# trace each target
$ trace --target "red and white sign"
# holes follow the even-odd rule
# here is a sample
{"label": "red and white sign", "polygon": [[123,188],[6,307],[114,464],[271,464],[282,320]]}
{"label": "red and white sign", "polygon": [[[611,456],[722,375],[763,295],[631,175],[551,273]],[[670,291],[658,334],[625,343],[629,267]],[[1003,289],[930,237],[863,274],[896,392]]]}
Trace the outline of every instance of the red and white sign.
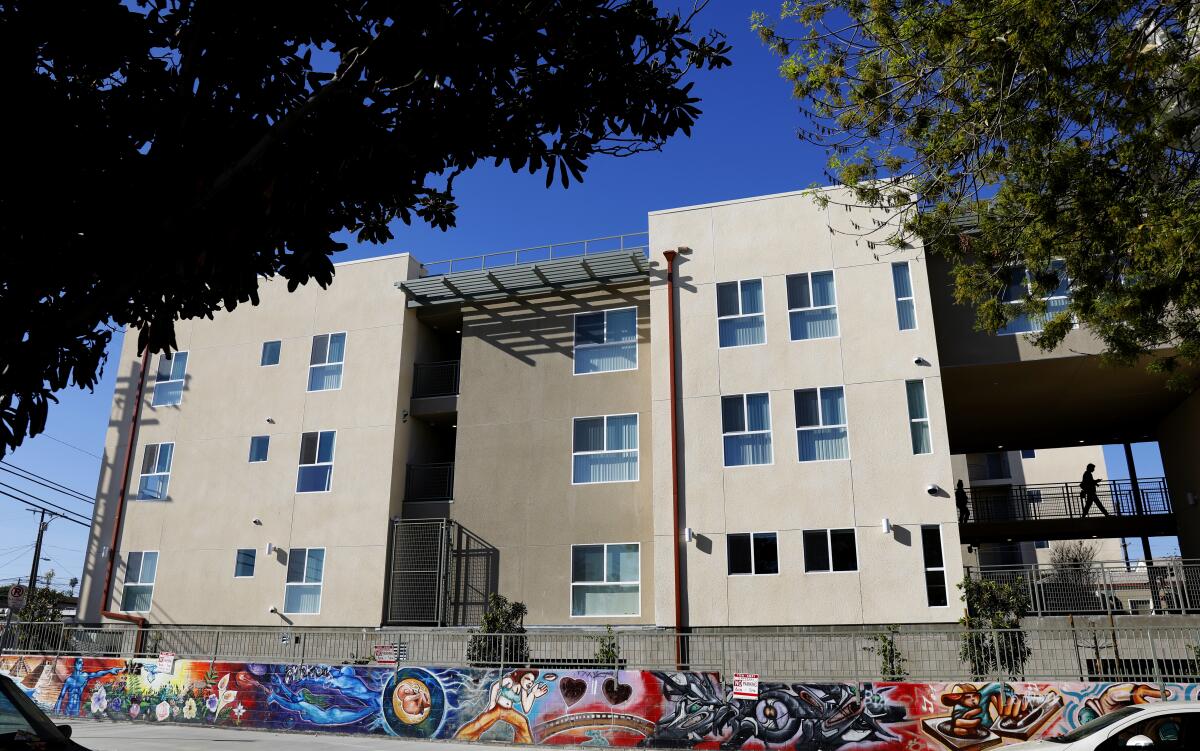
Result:
{"label": "red and white sign", "polygon": [[27,588],[23,585],[19,584],[15,584],[10,587],[8,594],[8,605],[10,612],[14,613],[21,610],[25,607],[28,593]]}
{"label": "red and white sign", "polygon": [[398,651],[397,644],[378,644],[374,645],[374,658],[376,663],[381,664],[397,664]]}
{"label": "red and white sign", "polygon": [[759,674],[747,674],[735,673],[733,680],[733,698],[748,699],[757,699],[759,696]]}
{"label": "red and white sign", "polygon": [[171,652],[161,652],[158,656],[156,672],[160,674],[172,674],[176,657],[175,653]]}

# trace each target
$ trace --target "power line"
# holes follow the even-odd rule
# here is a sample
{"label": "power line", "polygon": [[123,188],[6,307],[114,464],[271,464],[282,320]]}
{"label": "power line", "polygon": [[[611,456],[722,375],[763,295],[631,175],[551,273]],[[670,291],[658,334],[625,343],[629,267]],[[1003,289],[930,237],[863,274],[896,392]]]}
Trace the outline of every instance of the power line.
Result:
{"label": "power line", "polygon": [[98,459],[102,459],[104,458],[78,446],[59,439],[47,433],[43,432],[40,435],[68,447],[80,452]]}
{"label": "power line", "polygon": [[[5,566],[14,562],[20,558],[28,551],[32,549],[35,545],[31,544],[26,546],[14,556],[0,563],[0,566]],[[14,579],[20,579],[25,577],[14,577]]]}
{"label": "power line", "polygon": [[[4,491],[0,491],[0,495],[6,496],[21,503],[45,512],[52,515],[80,525],[86,527],[90,528],[90,524],[51,510],[37,504]],[[78,516],[83,516],[76,514]]]}
{"label": "power line", "polygon": [[0,486],[16,492],[33,500],[39,503],[45,504],[61,511],[75,515],[90,522],[90,519],[82,514],[56,504],[34,495],[22,489],[0,482]]}
{"label": "power line", "polygon": [[29,470],[7,462],[0,461],[0,470],[13,474],[26,480],[85,502],[95,504],[92,497],[80,491],[75,490]]}

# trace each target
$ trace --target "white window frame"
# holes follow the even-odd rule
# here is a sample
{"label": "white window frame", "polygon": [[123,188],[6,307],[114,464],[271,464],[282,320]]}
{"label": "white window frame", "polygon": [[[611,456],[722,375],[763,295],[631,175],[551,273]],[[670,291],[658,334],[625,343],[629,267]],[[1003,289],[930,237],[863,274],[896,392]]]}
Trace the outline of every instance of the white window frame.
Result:
{"label": "white window frame", "polygon": [[[905,381],[905,399],[906,409],[909,414],[909,436],[911,445],[913,433],[913,425],[917,423],[925,423],[926,427],[926,431],[929,438],[929,451],[921,452],[917,452],[913,446],[913,456],[925,456],[933,454],[933,438],[929,407],[926,388],[924,379],[910,379]],[[921,387],[921,397],[925,415],[925,418],[914,418],[911,411],[908,407],[908,383],[919,383]]]}
{"label": "white window frame", "polygon": [[[780,552],[779,535],[778,531],[756,531],[750,532],[726,533],[726,539],[726,564],[727,575],[732,577],[761,576],[779,576],[783,570],[782,559]],[[750,573],[733,573],[729,571],[730,565],[729,556],[728,539],[735,536],[749,536],[750,540],[751,569]],[[759,535],[771,535],[775,537],[777,571],[773,573],[758,573],[757,564],[754,547],[754,537]]]}
{"label": "white window frame", "polygon": [[[568,612],[571,618],[636,618],[641,616],[641,575],[643,567],[641,546],[640,542],[629,542],[599,543],[587,543],[571,544],[570,549],[571,558],[568,564],[569,585],[568,600]],[[575,587],[604,586],[613,584],[622,585],[637,585],[637,612],[633,614],[611,615],[600,614],[596,615],[575,615],[573,611],[574,593]],[[637,548],[638,564],[639,575],[637,581],[607,581],[607,568],[608,560],[607,547],[612,546],[626,546],[631,544]],[[602,547],[603,571],[601,580],[577,582],[573,579],[574,574],[573,569],[574,551],[575,547],[598,547]]]}
{"label": "white window frame", "polygon": [[[848,396],[844,385],[830,385],[832,386],[802,388],[793,390],[793,406],[796,392],[817,391],[818,416],[820,424],[814,426],[796,427],[797,448],[796,455],[798,463],[805,465],[841,461],[849,461],[851,457],[848,420],[849,416]],[[846,433],[846,454],[845,458],[801,460],[799,452],[800,446],[800,433],[823,430],[828,428],[844,428]],[[838,389],[842,389],[843,399],[843,407],[846,422],[838,424],[828,424],[824,422],[825,417],[822,403],[821,392],[828,389]]]}
{"label": "white window frame", "polygon": [[[146,613],[151,612],[153,604],[153,595],[155,587],[159,562],[161,557],[159,550],[148,550],[144,551],[129,551],[124,555],[126,564],[125,577],[128,573],[129,556],[137,552],[141,557],[138,572],[139,580],[131,582],[127,578],[123,578],[122,584],[121,607],[120,612],[135,613]],[[124,610],[126,587],[131,585],[141,587],[149,586],[150,590],[150,605],[144,610]],[[152,552],[155,556],[155,579],[149,582],[141,581],[141,575],[144,570],[144,556]]]}
{"label": "white window frame", "polygon": [[[170,462],[165,472],[158,471],[146,473],[139,471],[138,489],[133,500],[146,501],[163,501],[169,499],[169,486],[174,460],[174,442],[162,442],[144,445],[142,465],[144,469],[146,458],[146,454],[152,447],[155,451],[155,458],[154,463],[156,468],[161,454],[162,446],[171,446]],[[147,497],[142,495],[143,479],[149,477],[162,477],[163,475],[166,479],[161,497]]]}
{"label": "white window frame", "polygon": [[[897,314],[897,323],[899,332],[915,331],[919,329],[919,319],[916,312],[915,301],[915,288],[913,282],[913,278],[910,260],[892,262],[891,266],[893,275],[893,294],[895,302],[895,310]],[[894,269],[902,265],[906,270],[910,295],[906,296],[902,296],[896,293],[894,286]],[[912,328],[903,328],[900,319],[900,302],[912,302],[912,315],[914,324]]]}
{"label": "white window frame", "polygon": [[[164,353],[159,355],[158,368],[155,372],[155,379],[150,407],[169,406],[177,406],[181,404],[186,380],[186,368],[190,358],[189,351],[177,351],[172,353]],[[169,385],[172,384],[179,384],[179,400],[158,402],[159,385]],[[164,360],[171,362],[171,378],[160,380],[159,376]],[[174,372],[174,364],[181,354],[183,358],[183,366],[182,371],[176,378]]]}
{"label": "white window frame", "polygon": [[[805,307],[791,307],[791,300],[787,299],[788,309],[788,321],[789,339],[794,342],[807,341],[814,341],[826,339],[836,339],[841,337],[841,320],[838,314],[837,274],[835,269],[793,273],[785,276],[785,296],[789,297],[787,285],[787,280],[791,277],[803,276],[807,278],[809,297],[809,305]],[[798,339],[792,336],[791,327],[791,313],[796,312],[825,310],[834,309],[837,333],[831,336],[811,337],[804,339]],[[833,291],[834,301],[832,305],[817,306],[813,304],[812,285],[812,274],[830,274],[833,282]]]}
{"label": "white window frame", "polygon": [[[240,548],[235,550],[235,565],[233,579],[250,579],[254,578],[257,568],[257,548]],[[243,551],[248,551],[252,553],[253,557],[251,565],[251,573],[248,575],[238,575],[238,558]]]}
{"label": "white window frame", "polygon": [[[762,277],[733,280],[725,282],[719,282],[714,285],[714,294],[716,294],[718,335],[718,349],[735,349],[744,347],[763,346],[768,343],[768,333],[766,323],[766,290]],[[762,317],[763,341],[755,344],[737,345],[720,345],[720,321],[752,317]],[[758,281],[763,300],[763,311],[755,313],[743,313],[743,304],[742,283]],[[719,291],[720,285],[731,284],[735,285],[738,295],[738,314],[720,315]]]}
{"label": "white window frame", "polygon": [[[573,375],[578,376],[599,375],[607,373],[622,372],[637,370],[639,366],[638,351],[638,310],[636,306],[626,306],[626,307],[589,311],[582,311],[574,314],[572,335],[573,339],[572,362]],[[611,342],[607,341],[609,314],[632,310],[634,314],[633,363],[632,367],[586,372],[581,373],[577,369],[578,358],[574,355],[581,349],[585,350],[598,348],[626,342]],[[579,316],[602,314],[604,323],[603,328],[605,341],[598,344],[593,343],[580,345],[574,341],[577,329],[577,320]]]}
{"label": "white window frame", "polygon": [[[1016,336],[1040,333],[1044,328],[1045,318],[1039,315],[1040,324],[1032,317],[1028,317],[1030,327],[1028,331],[1011,331],[1007,330],[1012,321],[1006,324],[1004,328],[996,332],[996,336]],[[1061,259],[1052,259],[1051,265],[1062,264],[1062,272],[1065,278],[1068,289],[1068,294],[1064,295],[1053,294],[1035,298],[1043,301],[1048,304],[1052,301],[1065,300],[1069,306],[1071,298],[1069,291],[1071,279],[1066,273],[1065,262]],[[1023,288],[1026,297],[1033,297],[1032,276],[1027,267],[1022,266],[1023,278]],[[1002,300],[1003,305],[1019,305],[1025,300]],[[1072,328],[1078,328],[1078,322],[1073,319]]]}
{"label": "white window frame", "polygon": [[[248,454],[248,463],[265,463],[269,460],[270,442],[270,435],[256,435],[250,437],[250,442]],[[253,459],[253,453],[254,441],[257,439],[265,439],[267,446],[266,457],[262,459]]]}
{"label": "white window frame", "polygon": [[[729,469],[734,469],[746,467],[756,467],[773,466],[774,460],[773,419],[771,408],[771,396],[770,391],[722,395],[718,398],[722,411],[722,441],[721,448],[723,467]],[[747,406],[747,396],[765,395],[767,399],[767,412],[769,424],[766,430],[747,430],[725,432],[723,422],[723,399],[740,396],[742,401],[742,415],[743,423],[747,428],[749,424]],[[729,465],[725,463],[724,437],[738,435],[754,435],[766,433],[769,437],[770,461],[765,463],[751,464],[741,464]]]}
{"label": "white window frame", "polygon": [[[857,573],[861,571],[861,559],[858,554],[857,527],[837,527],[835,528],[806,528],[801,530],[801,544],[802,548],[801,565],[804,575],[821,575]],[[833,555],[831,533],[833,531],[851,531],[854,540],[855,560],[856,565],[854,569],[834,569],[832,562]],[[824,532],[825,536],[828,570],[807,571],[807,555],[805,535],[811,532]]]}
{"label": "white window frame", "polygon": [[[260,351],[260,367],[278,367],[280,362],[282,351],[282,340],[267,340],[262,343]],[[279,345],[276,354],[276,361],[273,363],[263,363],[263,359],[265,354],[267,345],[274,344]]]}
{"label": "white window frame", "polygon": [[[314,335],[312,344],[310,346],[310,362],[308,366],[308,379],[306,385],[306,393],[319,393],[333,391],[339,391],[344,387],[346,352],[348,345],[348,335],[346,331],[334,331],[323,334]],[[331,366],[336,364],[340,366],[337,388],[315,389],[308,388],[312,382],[312,372],[314,368]],[[342,357],[341,361],[329,361],[329,353],[328,338],[339,335],[343,337]],[[312,347],[317,339],[322,336],[326,337],[326,360],[320,364],[311,362],[312,352]]]}
{"label": "white window frame", "polygon": [[[289,565],[295,550],[303,550],[305,557],[305,566],[299,582],[287,582],[287,571],[285,568],[285,580],[284,599],[281,613],[287,615],[294,615],[313,616],[320,615],[323,604],[324,584],[324,574],[328,561],[326,547],[315,547],[288,548],[288,555]],[[319,586],[318,601],[318,609],[314,612],[296,612],[287,610],[287,594],[289,586]],[[320,582],[306,582],[308,553],[311,550],[322,550],[322,576]]]}
{"label": "white window frame", "polygon": [[[571,445],[571,482],[572,486],[631,483],[640,481],[640,413],[619,413],[615,414],[574,417],[572,421]],[[628,453],[636,453],[635,475],[634,479],[585,482],[576,482],[574,468],[574,460],[576,456],[585,455],[610,454],[625,454]],[[596,419],[604,419],[604,430],[605,449],[598,451],[576,451],[574,447],[575,429],[575,423],[581,420]],[[627,417],[631,416],[635,419],[638,447],[633,449],[607,449],[607,443],[608,434],[607,425],[609,418]]]}
{"label": "white window frame", "polygon": [[929,567],[924,559],[924,542],[922,538],[922,563],[924,572],[941,572],[943,585],[946,595],[946,605],[933,605],[929,603],[928,584],[924,579],[924,574],[922,581],[926,588],[927,608],[948,608],[950,604],[950,592],[948,580],[946,576],[945,557],[945,542],[941,524],[922,524],[919,531],[923,537],[926,529],[936,529],[942,561],[942,567]]}
{"label": "white window frame", "polygon": [[[312,495],[333,492],[333,472],[336,458],[337,436],[337,429],[327,430],[305,431],[301,433],[300,451],[301,455],[298,460],[297,480],[295,493],[299,494]],[[318,467],[325,466],[330,467],[328,486],[326,490],[318,491],[303,491],[299,490],[300,480],[300,470],[305,467]],[[317,435],[316,461],[312,463],[303,463],[303,449],[304,435],[313,433]],[[322,433],[330,433],[334,435],[332,455],[328,462],[319,461],[320,453],[320,438]]]}

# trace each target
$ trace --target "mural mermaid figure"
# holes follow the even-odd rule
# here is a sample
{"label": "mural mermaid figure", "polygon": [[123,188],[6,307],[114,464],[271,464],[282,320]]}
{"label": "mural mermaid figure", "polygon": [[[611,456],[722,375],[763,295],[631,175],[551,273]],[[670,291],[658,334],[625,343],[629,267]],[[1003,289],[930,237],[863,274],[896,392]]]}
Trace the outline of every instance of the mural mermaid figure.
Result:
{"label": "mural mermaid figure", "polygon": [[314,694],[303,688],[298,692],[294,692],[275,674],[270,677],[276,689],[269,692],[267,698],[268,704],[274,704],[298,714],[307,722],[316,725],[345,725],[360,721],[378,713],[378,706],[368,706],[353,710],[331,705],[329,698]]}
{"label": "mural mermaid figure", "polygon": [[488,708],[473,720],[463,725],[455,735],[456,739],[479,740],[482,734],[498,722],[503,722],[514,728],[513,742],[531,744],[533,740],[527,716],[532,709],[534,702],[548,693],[548,685],[536,681],[540,671],[533,669],[517,669],[492,685]]}
{"label": "mural mermaid figure", "polygon": [[72,673],[63,681],[61,691],[54,707],[54,713],[72,716],[76,716],[80,714],[84,689],[90,681],[96,678],[108,675],[114,675],[125,671],[125,667],[116,667],[89,673],[84,670],[84,658],[76,658]]}

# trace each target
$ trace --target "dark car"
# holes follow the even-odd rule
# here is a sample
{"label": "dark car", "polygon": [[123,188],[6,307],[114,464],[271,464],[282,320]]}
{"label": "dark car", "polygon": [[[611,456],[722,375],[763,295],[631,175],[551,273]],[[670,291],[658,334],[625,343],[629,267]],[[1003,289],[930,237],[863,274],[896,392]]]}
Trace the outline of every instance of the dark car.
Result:
{"label": "dark car", "polygon": [[8,677],[0,675],[0,749],[19,751],[88,751],[85,747],[70,741],[71,729],[68,725],[56,726],[42,710],[29,698],[23,690]]}

